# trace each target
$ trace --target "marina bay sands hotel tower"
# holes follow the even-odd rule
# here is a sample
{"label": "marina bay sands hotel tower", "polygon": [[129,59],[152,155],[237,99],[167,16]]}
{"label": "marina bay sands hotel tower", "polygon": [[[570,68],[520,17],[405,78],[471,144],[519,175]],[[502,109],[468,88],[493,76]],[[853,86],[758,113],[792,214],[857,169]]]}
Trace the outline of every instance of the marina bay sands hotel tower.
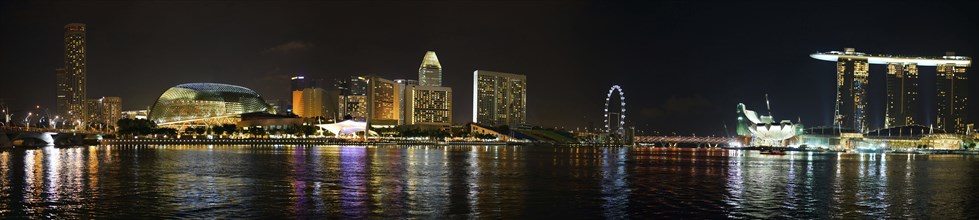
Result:
{"label": "marina bay sands hotel tower", "polygon": [[966,70],[971,64],[971,57],[957,56],[950,52],[941,57],[899,56],[861,53],[852,48],[845,48],[843,52],[838,51],[810,54],[813,59],[837,62],[837,86],[836,109],[834,124],[842,127],[855,129],[861,132],[869,131],[866,121],[868,105],[869,64],[880,64],[887,65],[886,88],[887,92],[885,120],[885,128],[923,123],[925,121],[918,117],[921,107],[919,91],[919,67],[928,66],[936,66],[937,115],[928,115],[935,118],[935,127],[949,132],[963,132],[969,129],[966,104],[968,100],[968,90]]}

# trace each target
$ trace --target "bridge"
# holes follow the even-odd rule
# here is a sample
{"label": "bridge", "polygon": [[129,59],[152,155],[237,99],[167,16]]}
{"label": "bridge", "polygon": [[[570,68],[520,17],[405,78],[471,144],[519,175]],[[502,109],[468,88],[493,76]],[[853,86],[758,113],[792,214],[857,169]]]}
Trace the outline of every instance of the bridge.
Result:
{"label": "bridge", "polygon": [[104,132],[85,130],[61,129],[33,127],[29,128],[25,127],[3,126],[0,126],[0,134],[17,134],[27,132],[43,132],[66,133],[89,134],[104,134],[107,132]]}
{"label": "bridge", "polygon": [[729,143],[736,141],[736,139],[728,137],[707,137],[685,136],[634,136],[634,142],[638,144],[651,144],[655,146],[662,147],[694,146],[699,147],[719,147],[727,145]]}

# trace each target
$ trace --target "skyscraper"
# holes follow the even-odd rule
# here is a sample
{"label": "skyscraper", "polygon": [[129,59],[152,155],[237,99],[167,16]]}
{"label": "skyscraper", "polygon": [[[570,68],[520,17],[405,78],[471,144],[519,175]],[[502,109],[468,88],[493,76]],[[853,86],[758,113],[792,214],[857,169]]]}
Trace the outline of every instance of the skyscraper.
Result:
{"label": "skyscraper", "polygon": [[98,99],[88,99],[86,105],[86,112],[89,114],[85,120],[93,124],[94,127],[104,129],[111,127],[115,127],[117,121],[122,118],[121,101],[121,97],[103,97]]}
{"label": "skyscraper", "polygon": [[868,85],[869,67],[868,59],[859,57],[864,53],[858,53],[852,48],[846,48],[844,52],[844,56],[840,56],[837,62],[837,95],[835,123],[840,126],[854,129],[860,131],[865,131],[868,129],[866,125],[866,108],[868,99],[868,95],[866,91]]}
{"label": "skyscraper", "polygon": [[[936,68],[936,83],[938,103],[937,128],[942,129],[948,132],[964,132],[968,124],[967,119],[968,87],[968,82],[966,72],[967,67],[964,65],[949,64],[939,64]],[[949,52],[943,58],[950,59],[961,58]]]}
{"label": "skyscraper", "polygon": [[336,119],[338,115],[337,111],[339,107],[339,101],[338,103],[339,94],[338,90],[326,90],[322,88],[314,87],[304,88],[302,92],[303,117],[313,118],[316,117],[321,117],[329,120]]}
{"label": "skyscraper", "polygon": [[407,89],[411,86],[417,86],[419,85],[417,80],[401,79],[395,79],[394,81],[399,84],[399,102],[401,107],[400,112],[400,116],[399,125],[406,125],[405,119],[407,118],[406,112],[407,114],[406,106],[407,106],[405,97]]}
{"label": "skyscraper", "polygon": [[55,73],[61,77],[57,80],[59,83],[63,82],[65,86],[59,85],[59,95],[65,95],[65,98],[58,98],[60,114],[70,121],[76,121],[85,122],[87,114],[86,108],[87,96],[86,80],[87,76],[86,55],[86,25],[78,23],[72,23],[64,26],[64,70],[63,74]]}
{"label": "skyscraper", "polygon": [[296,115],[301,117],[305,117],[304,112],[305,108],[303,104],[303,90],[307,88],[308,86],[307,82],[304,76],[293,76],[290,81],[291,85],[292,108],[292,113],[296,114]]}
{"label": "skyscraper", "polygon": [[916,117],[918,117],[919,106],[919,93],[918,68],[916,63],[889,63],[887,66],[886,85],[887,97],[887,105],[885,115],[885,123],[884,127],[887,128],[898,126],[911,125],[917,123]]}
{"label": "skyscraper", "polygon": [[506,125],[510,126],[526,124],[526,75],[479,70],[474,71],[473,94],[473,118],[474,122],[495,126]]}
{"label": "skyscraper", "polygon": [[452,89],[448,87],[416,86],[409,86],[405,93],[406,106],[405,107],[406,114],[405,124],[410,125],[441,126],[449,126],[452,122],[452,104],[451,100],[452,94]]}
{"label": "skyscraper", "polygon": [[56,94],[56,110],[58,115],[62,117],[67,117],[69,109],[68,105],[69,91],[67,73],[66,69],[62,68],[57,68],[59,69],[55,69],[57,89]]}
{"label": "skyscraper", "polygon": [[400,90],[400,85],[394,81],[389,80],[374,76],[370,76],[368,82],[367,95],[368,111],[369,121],[371,125],[398,125],[401,117]]}
{"label": "skyscraper", "polygon": [[442,69],[438,59],[434,51],[427,51],[420,66],[419,71],[419,85],[424,86],[430,86],[437,87],[442,86]]}

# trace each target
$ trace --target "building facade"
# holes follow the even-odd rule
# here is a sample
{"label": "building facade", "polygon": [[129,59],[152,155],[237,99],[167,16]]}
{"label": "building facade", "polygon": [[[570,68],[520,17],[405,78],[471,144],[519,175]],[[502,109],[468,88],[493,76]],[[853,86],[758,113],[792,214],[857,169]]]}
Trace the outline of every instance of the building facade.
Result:
{"label": "building facade", "polygon": [[442,69],[438,59],[434,51],[427,51],[423,59],[423,61],[418,71],[419,77],[419,85],[424,86],[438,87],[442,86]]}
{"label": "building facade", "polygon": [[527,88],[525,75],[479,70],[474,71],[473,94],[473,118],[474,122],[494,126],[506,125],[511,126],[526,124],[526,98]]}
{"label": "building facade", "polygon": [[405,125],[411,125],[444,126],[450,126],[452,122],[452,89],[448,87],[416,86],[409,86],[405,93],[406,106],[405,107],[406,114]]}
{"label": "building facade", "polygon": [[321,118],[334,121],[338,118],[339,100],[339,92],[336,90],[326,90],[322,88],[312,87],[311,88],[307,88],[302,91],[303,113],[305,118]]}
{"label": "building facade", "polygon": [[[855,129],[859,132],[865,132],[869,130],[866,123],[868,94],[867,89],[869,64],[888,65],[887,86],[887,102],[884,127],[893,127],[924,123],[934,122],[935,128],[954,133],[965,133],[972,123],[968,121],[968,109],[966,105],[968,101],[968,90],[966,69],[971,66],[971,57],[957,56],[950,52],[941,57],[903,56],[859,53],[852,48],[847,48],[843,51],[835,51],[815,53],[810,55],[813,59],[837,62],[837,84],[836,111],[834,125]],[[932,103],[920,104],[918,70],[925,66],[932,66],[936,67],[937,113],[921,106],[931,106]],[[930,113],[926,115],[919,112]]]}
{"label": "building facade", "polygon": [[399,125],[405,125],[405,119],[407,118],[406,114],[407,112],[405,106],[407,106],[405,96],[408,87],[413,86],[417,86],[419,85],[417,80],[403,79],[395,79],[394,81],[399,84],[399,101],[401,108],[400,112],[400,116]]}
{"label": "building facade", "polygon": [[919,112],[919,85],[918,68],[916,64],[912,63],[887,63],[886,88],[887,94],[885,118],[885,128],[900,126],[911,125],[917,123],[917,119]]}
{"label": "building facade", "polygon": [[240,121],[240,114],[259,112],[273,114],[274,110],[262,97],[252,90],[241,86],[213,83],[189,83],[175,86],[165,91],[156,101],[149,112],[148,119],[155,122],[162,127],[168,127],[181,128],[199,126],[206,126],[218,124],[234,124]]}
{"label": "building facade", "polygon": [[[950,132],[956,132],[965,133],[968,126],[967,117],[968,112],[967,105],[969,96],[968,83],[968,79],[966,73],[967,67],[962,65],[950,64],[939,64],[936,68],[936,89],[938,109],[936,121],[937,128]],[[950,53],[947,57],[955,55]]]}
{"label": "building facade", "polygon": [[377,125],[389,125],[391,126],[398,125],[401,119],[400,84],[394,81],[373,76],[368,79],[367,97],[369,122],[372,126]]}
{"label": "building facade", "polygon": [[104,129],[110,127],[115,127],[117,121],[122,119],[122,102],[120,97],[103,97],[98,99],[89,99],[87,102],[87,107],[86,112],[89,114],[86,120],[96,128]]}
{"label": "building facade", "polygon": [[[869,73],[869,64],[867,59],[853,56],[841,56],[837,62],[837,89],[836,114],[835,119],[837,125],[862,131],[866,130],[866,114],[868,98],[867,90]],[[844,53],[850,55],[860,55],[852,48],[846,48]]]}
{"label": "building facade", "polygon": [[303,93],[304,89],[308,88],[307,82],[304,76],[293,76],[290,80],[291,87],[291,91],[292,107],[291,106],[292,113],[297,115],[301,117],[305,117],[305,107],[303,101]]}
{"label": "building facade", "polygon": [[87,113],[86,108],[87,104],[87,91],[86,38],[86,24],[72,23],[64,26],[64,69],[63,73],[55,73],[58,75],[59,89],[58,94],[66,96],[63,98],[58,98],[58,114],[71,121],[81,120],[82,121],[86,120]]}

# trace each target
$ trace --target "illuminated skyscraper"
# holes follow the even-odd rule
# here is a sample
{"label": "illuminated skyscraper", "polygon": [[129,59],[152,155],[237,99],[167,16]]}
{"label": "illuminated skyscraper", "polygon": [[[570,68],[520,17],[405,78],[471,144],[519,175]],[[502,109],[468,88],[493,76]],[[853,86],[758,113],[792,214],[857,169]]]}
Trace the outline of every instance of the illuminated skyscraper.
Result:
{"label": "illuminated skyscraper", "polygon": [[373,76],[368,79],[367,97],[369,122],[372,125],[398,125],[400,120],[401,114],[400,91],[400,84],[393,81]]}
{"label": "illuminated skyscraper", "polygon": [[406,113],[405,124],[410,125],[447,126],[451,125],[452,121],[452,104],[451,100],[452,94],[452,89],[448,87],[414,86],[409,86],[405,93],[406,104],[405,109]]}
{"label": "illuminated skyscraper", "polygon": [[889,127],[919,123],[917,118],[919,110],[918,68],[924,66],[936,66],[938,115],[925,116],[929,118],[936,118],[937,128],[950,132],[963,132],[968,126],[966,104],[968,100],[966,68],[971,65],[971,58],[950,53],[941,57],[878,55],[855,52],[853,48],[846,48],[843,52],[835,51],[815,53],[810,55],[814,59],[837,62],[837,89],[836,110],[834,124],[864,132],[868,130],[866,123],[867,90],[869,64],[888,64],[887,87],[887,111],[885,115],[885,126]]}
{"label": "illuminated skyscraper", "polygon": [[86,25],[78,23],[72,23],[65,26],[64,41],[65,50],[64,53],[64,62],[65,68],[63,74],[58,74],[61,78],[57,80],[60,83],[64,82],[64,86],[59,84],[59,95],[65,95],[65,98],[58,98],[59,114],[63,116],[70,121],[77,121],[85,122],[87,114],[86,108],[87,96],[86,80],[87,76],[86,55]]}
{"label": "illuminated skyscraper", "polygon": [[407,123],[405,123],[405,119],[407,118],[406,113],[407,112],[405,106],[407,106],[405,96],[408,86],[418,86],[418,80],[400,79],[395,79],[394,81],[399,84],[399,101],[401,109],[399,115],[400,113],[399,125],[403,125]]}
{"label": "illuminated skyscraper", "polygon": [[291,78],[291,86],[292,108],[292,112],[298,116],[305,117],[304,113],[305,107],[303,101],[303,90],[307,88],[308,86],[307,82],[304,76],[295,76]]}
{"label": "illuminated skyscraper", "polygon": [[835,120],[837,125],[848,128],[852,128],[859,131],[864,131],[868,129],[866,125],[866,110],[868,95],[866,91],[868,85],[869,67],[868,59],[859,57],[862,53],[855,52],[853,48],[846,48],[844,54],[849,56],[840,56],[837,62],[837,92],[836,113]]}
{"label": "illuminated skyscraper", "polygon": [[918,115],[919,108],[919,93],[918,68],[916,63],[889,63],[887,66],[886,84],[887,96],[887,105],[885,115],[885,128],[915,124],[919,121],[915,119]]}
{"label": "illuminated skyscraper", "polygon": [[303,117],[311,118],[320,117],[331,120],[336,119],[338,115],[337,111],[339,107],[339,101],[338,103],[339,93],[337,90],[326,90],[322,88],[312,87],[303,89],[302,93]]}
{"label": "illuminated skyscraper", "polygon": [[69,109],[68,105],[69,91],[67,74],[66,69],[62,68],[55,69],[57,87],[56,96],[57,94],[56,102],[56,106],[57,114],[62,117],[67,117]]}
{"label": "illuminated skyscraper", "polygon": [[526,76],[515,74],[480,70],[474,71],[473,94],[473,122],[495,126],[505,125],[512,126],[526,124]]}
{"label": "illuminated skyscraper", "polygon": [[423,59],[423,61],[419,69],[419,85],[424,86],[430,86],[437,87],[442,86],[442,69],[438,59],[434,51],[427,51]]}
{"label": "illuminated skyscraper", "polygon": [[[968,81],[966,71],[968,66],[949,63],[947,64],[941,64],[937,65],[936,84],[938,101],[937,128],[942,129],[948,132],[964,132],[968,124],[967,118],[968,88]],[[950,52],[942,58],[950,59],[961,58]]]}
{"label": "illuminated skyscraper", "polygon": [[367,97],[368,81],[368,77],[358,76],[353,76],[347,81],[341,80],[336,82],[339,90],[340,88],[339,103],[339,118],[342,119],[347,116],[351,116],[353,120],[362,121],[366,121],[368,113]]}
{"label": "illuminated skyscraper", "polygon": [[121,101],[121,97],[104,97],[97,99],[88,99],[86,106],[88,114],[87,121],[93,124],[94,127],[104,129],[111,127],[115,127],[117,121],[122,118]]}

